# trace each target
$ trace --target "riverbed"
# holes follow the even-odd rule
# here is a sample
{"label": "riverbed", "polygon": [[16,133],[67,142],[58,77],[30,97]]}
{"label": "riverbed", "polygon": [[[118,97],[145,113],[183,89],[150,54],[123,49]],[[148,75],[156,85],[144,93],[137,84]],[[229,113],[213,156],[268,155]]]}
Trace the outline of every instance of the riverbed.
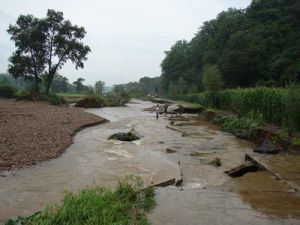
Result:
{"label": "riverbed", "polygon": [[[157,188],[157,205],[149,214],[149,218],[152,224],[176,224],[180,225],[209,224],[299,224],[299,202],[297,193],[291,192],[282,184],[278,184],[267,171],[250,174],[238,179],[229,178],[224,172],[242,163],[246,153],[252,152],[254,145],[249,142],[238,139],[231,135],[220,131],[210,124],[203,122],[199,125],[182,127],[190,135],[184,138],[181,133],[165,128],[169,123],[168,118],[163,116],[156,120],[154,113],[144,112],[143,109],[153,106],[151,102],[136,101],[126,107],[91,109],[87,111],[105,118],[111,122],[80,131],[74,138],[74,143],[58,158],[26,168],[6,173],[7,177],[0,177],[0,222],[3,223],[6,219],[21,216],[27,216],[41,209],[51,203],[59,202],[65,190],[74,191],[90,186],[115,186],[121,178],[131,175],[140,176],[146,185],[160,182],[179,177],[181,172],[178,163],[180,162],[183,178],[183,185],[179,187],[171,186],[163,188]],[[127,131],[134,129],[144,137],[140,140],[130,143],[107,139],[110,135],[117,132]],[[282,199],[292,199],[285,203],[285,207],[277,207],[268,202],[267,207],[262,202],[267,193],[271,199],[275,191],[283,194]],[[199,158],[190,155],[196,152],[207,153],[211,157],[220,157],[222,164],[221,168],[203,163]],[[253,187],[249,189],[258,178],[266,184],[271,184],[257,189]],[[166,153],[167,148],[176,149],[175,153]],[[251,192],[256,198],[251,198]],[[294,209],[290,214],[289,209]],[[248,179],[253,183],[247,183]],[[255,187],[260,187],[258,183]],[[272,182],[276,183],[275,187]]]}

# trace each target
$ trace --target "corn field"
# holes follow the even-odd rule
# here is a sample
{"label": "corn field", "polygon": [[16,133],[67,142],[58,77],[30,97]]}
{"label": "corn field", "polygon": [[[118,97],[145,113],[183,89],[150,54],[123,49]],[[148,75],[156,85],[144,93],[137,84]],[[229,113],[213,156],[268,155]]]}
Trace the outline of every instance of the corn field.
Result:
{"label": "corn field", "polygon": [[[240,115],[244,115],[252,111],[257,112],[262,114],[265,121],[277,124],[287,129],[290,134],[300,130],[300,86],[293,84],[286,88],[272,88],[266,87],[227,89],[218,93],[215,100],[217,109],[232,111]],[[182,100],[198,103],[204,106],[209,106],[209,101],[205,93],[200,93],[191,95],[183,96]]]}

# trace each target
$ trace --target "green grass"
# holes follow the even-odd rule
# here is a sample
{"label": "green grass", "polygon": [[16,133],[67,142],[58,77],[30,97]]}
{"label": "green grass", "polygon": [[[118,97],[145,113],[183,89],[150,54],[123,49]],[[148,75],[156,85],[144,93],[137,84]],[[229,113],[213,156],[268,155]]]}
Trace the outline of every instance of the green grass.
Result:
{"label": "green grass", "polygon": [[241,131],[246,134],[249,138],[254,138],[258,137],[259,133],[259,129],[263,126],[264,122],[262,114],[257,113],[253,111],[252,111],[240,117],[239,117],[232,115],[227,115],[219,116],[216,120],[216,122],[220,125],[223,130],[229,132],[233,133],[237,131]]}
{"label": "green grass", "polygon": [[126,179],[119,183],[119,184],[115,190],[111,190],[110,188],[91,188],[82,190],[77,194],[67,192],[61,204],[54,205],[50,205],[44,210],[37,214],[27,218],[19,218],[15,221],[11,220],[5,223],[7,225],[15,225],[19,224],[30,225],[52,225],[56,224],[63,225],[92,225],[96,224],[111,225],[132,225],[130,224],[144,225],[149,224],[145,213],[154,206],[155,201],[154,187],[143,188],[142,181],[138,178],[132,178],[130,179]]}

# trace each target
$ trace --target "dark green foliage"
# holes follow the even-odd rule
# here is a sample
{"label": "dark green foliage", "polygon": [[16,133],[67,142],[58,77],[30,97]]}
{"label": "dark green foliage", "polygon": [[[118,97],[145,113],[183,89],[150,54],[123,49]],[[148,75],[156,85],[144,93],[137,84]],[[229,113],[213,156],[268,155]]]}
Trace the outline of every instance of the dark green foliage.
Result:
{"label": "dark green foliage", "polygon": [[15,93],[17,92],[17,88],[16,88],[9,83],[7,82],[0,82],[0,98],[11,98],[15,97]]}
{"label": "dark green foliage", "polygon": [[95,188],[83,189],[77,194],[67,192],[61,204],[55,205],[50,205],[38,214],[28,218],[22,220],[11,220],[6,223],[6,225],[17,225],[21,224],[28,225],[49,225],[58,224],[81,225],[108,224],[129,225],[133,224],[140,225],[144,225],[149,224],[146,217],[145,212],[152,208],[155,203],[153,187],[144,188],[141,180],[137,178],[130,178],[120,182],[115,191],[108,188]]}
{"label": "dark green foliage", "polygon": [[[177,41],[166,54],[164,59],[161,64],[162,71],[161,80],[161,86],[165,93],[170,97],[178,98],[179,95],[185,95],[203,91],[203,83],[201,83],[201,78],[204,73],[204,68],[206,64],[210,64],[217,65],[222,75],[222,79],[226,88],[243,87],[252,87],[258,84],[270,86],[284,86],[291,79],[300,81],[300,60],[299,56],[300,46],[299,12],[300,4],[298,0],[262,1],[253,1],[249,7],[243,10],[233,9],[232,8],[220,13],[217,18],[204,23],[191,41]],[[181,77],[189,88],[187,88],[178,83]]]}

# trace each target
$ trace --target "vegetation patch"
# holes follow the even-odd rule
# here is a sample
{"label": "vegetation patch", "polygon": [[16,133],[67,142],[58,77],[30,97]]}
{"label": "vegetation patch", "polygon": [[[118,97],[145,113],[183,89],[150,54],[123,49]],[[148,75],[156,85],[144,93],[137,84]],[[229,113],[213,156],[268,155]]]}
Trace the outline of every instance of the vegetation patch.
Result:
{"label": "vegetation patch", "polygon": [[130,100],[131,99],[129,95],[125,93],[111,93],[104,95],[97,93],[88,93],[85,98],[78,101],[75,105],[76,107],[91,108],[111,107],[125,106]]}
{"label": "vegetation patch", "polygon": [[252,111],[250,112],[244,116],[239,116],[241,117],[229,115],[220,116],[214,120],[221,126],[222,130],[232,133],[241,138],[257,138],[259,135],[259,131],[263,124],[263,118],[262,114],[256,113]]}
{"label": "vegetation patch", "polygon": [[14,97],[16,92],[17,92],[17,89],[9,83],[0,83],[0,99],[1,97],[4,98],[12,98]]}
{"label": "vegetation patch", "polygon": [[100,108],[105,106],[106,104],[104,97],[102,95],[98,94],[90,93],[92,94],[88,94],[84,99],[78,101],[75,105],[76,107],[91,108]]}
{"label": "vegetation patch", "polygon": [[27,218],[19,218],[16,220],[10,220],[5,223],[5,225],[38,225],[67,224],[71,225],[94,224],[128,224],[145,225],[149,223],[146,217],[145,213],[155,205],[155,194],[153,186],[145,188],[140,178],[127,178],[120,182],[116,189],[112,190],[109,188],[100,188],[100,187],[81,190],[78,194],[67,192],[62,202],[62,204],[50,205],[41,212]]}
{"label": "vegetation patch", "polygon": [[143,137],[139,134],[133,129],[131,131],[127,132],[121,132],[114,134],[113,134],[108,138],[109,140],[112,139],[123,141],[131,142],[132,141],[138,140],[142,138]]}

